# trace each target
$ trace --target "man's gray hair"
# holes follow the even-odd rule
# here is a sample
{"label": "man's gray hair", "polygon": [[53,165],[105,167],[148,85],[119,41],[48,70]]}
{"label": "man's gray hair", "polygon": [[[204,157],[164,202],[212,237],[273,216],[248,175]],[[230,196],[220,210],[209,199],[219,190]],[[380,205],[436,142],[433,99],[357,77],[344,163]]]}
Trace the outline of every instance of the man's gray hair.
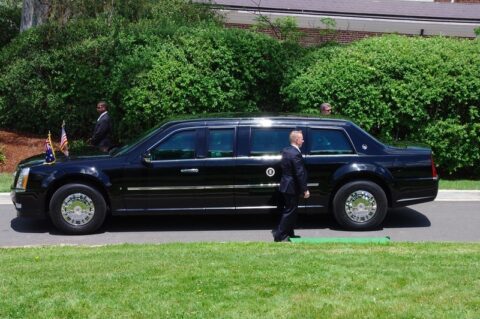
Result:
{"label": "man's gray hair", "polygon": [[291,131],[289,135],[289,139],[290,143],[294,142],[296,138],[302,135],[303,135],[302,131],[298,130],[294,130],[292,131]]}
{"label": "man's gray hair", "polygon": [[331,108],[331,105],[330,104],[325,102],[326,103],[322,103],[320,107],[321,110],[324,110],[328,108]]}

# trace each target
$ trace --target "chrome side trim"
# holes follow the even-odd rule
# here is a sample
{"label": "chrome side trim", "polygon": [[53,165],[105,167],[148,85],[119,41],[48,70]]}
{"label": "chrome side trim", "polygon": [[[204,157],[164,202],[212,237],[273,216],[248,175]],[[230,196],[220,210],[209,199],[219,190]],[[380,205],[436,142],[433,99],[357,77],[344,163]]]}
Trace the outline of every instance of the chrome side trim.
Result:
{"label": "chrome side trim", "polygon": [[277,183],[269,183],[267,184],[258,184],[236,185],[216,185],[194,186],[175,186],[153,187],[127,187],[127,191],[146,191],[167,190],[194,190],[217,189],[237,189],[260,188],[270,188],[277,187],[281,184]]}
{"label": "chrome side trim", "polygon": [[[174,186],[152,187],[127,187],[127,191],[145,191],[168,190],[194,190],[217,189],[237,189],[260,188],[271,188],[278,187],[281,183],[269,183],[265,184],[256,184],[234,185],[215,185],[193,186]],[[308,183],[307,186],[310,187],[318,187],[320,183]]]}
{"label": "chrome side trim", "polygon": [[432,199],[436,196],[426,196],[424,197],[409,198],[401,199],[396,201],[397,203],[400,202],[411,201],[425,199],[431,198]]}
{"label": "chrome side trim", "polygon": [[[265,209],[277,209],[277,206],[248,206],[236,207],[230,206],[232,207],[208,207],[186,208],[161,208],[139,209],[119,209],[115,211],[122,212],[127,212],[142,211],[146,212],[159,211],[188,211],[211,210],[242,210]],[[315,208],[321,208],[325,206],[319,205],[307,205],[305,206],[299,206],[298,209]]]}
{"label": "chrome side trim", "polygon": [[206,188],[203,186],[168,186],[166,187],[127,187],[128,192],[129,191],[147,191],[166,190],[201,190]]}
{"label": "chrome side trim", "polygon": [[[238,185],[234,185],[234,188],[236,189],[240,189],[257,188],[268,188],[277,187],[281,184],[279,183],[270,183],[266,184],[256,184]],[[220,187],[222,187],[221,185]]]}
{"label": "chrome side trim", "polygon": [[278,207],[276,206],[243,206],[239,207],[236,207],[236,209],[240,210],[257,209],[275,209]]}
{"label": "chrome side trim", "polygon": [[[359,157],[359,154],[355,153],[353,154],[321,154],[313,155],[307,154],[306,156],[307,160],[309,158],[315,158],[320,157],[318,158],[331,157]],[[379,155],[374,155],[377,156]]]}
{"label": "chrome side trim", "polygon": [[234,189],[235,187],[235,185],[212,185],[208,186],[204,186],[203,189]]}

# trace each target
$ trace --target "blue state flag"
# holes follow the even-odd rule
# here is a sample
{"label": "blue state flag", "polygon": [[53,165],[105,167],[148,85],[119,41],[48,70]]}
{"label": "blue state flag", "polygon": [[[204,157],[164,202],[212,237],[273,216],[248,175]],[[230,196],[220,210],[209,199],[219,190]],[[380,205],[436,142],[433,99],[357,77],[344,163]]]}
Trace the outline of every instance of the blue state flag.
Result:
{"label": "blue state flag", "polygon": [[55,157],[55,153],[53,149],[51,139],[50,133],[49,131],[48,137],[45,142],[45,163],[47,164],[51,164],[55,163],[56,159]]}

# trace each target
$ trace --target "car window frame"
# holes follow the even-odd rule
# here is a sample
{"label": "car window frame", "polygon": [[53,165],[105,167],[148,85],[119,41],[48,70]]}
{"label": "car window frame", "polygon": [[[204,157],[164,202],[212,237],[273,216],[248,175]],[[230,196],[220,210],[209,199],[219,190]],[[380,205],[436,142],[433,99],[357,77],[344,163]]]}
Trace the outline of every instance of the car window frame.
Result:
{"label": "car window frame", "polygon": [[[236,157],[237,151],[237,130],[238,126],[231,126],[233,125],[225,126],[208,126],[208,124],[205,128],[205,134],[204,143],[205,153],[203,158],[209,160],[231,159]],[[233,145],[232,156],[224,157],[208,157],[210,138],[210,134],[209,134],[211,130],[221,130],[221,129],[225,130],[226,129],[233,130],[233,142],[232,140]]]}
{"label": "car window frame", "polygon": [[[283,125],[281,124],[274,124],[270,126],[261,126],[251,125],[249,126],[250,130],[248,148],[248,157],[252,158],[273,157],[281,156],[282,149],[276,154],[266,154],[252,155],[253,130],[256,129],[278,129],[276,128],[284,129],[288,129],[291,131],[290,132],[294,130],[298,130],[302,131],[305,141],[306,133],[307,135],[306,128],[304,125],[300,126],[296,126],[287,124]],[[284,147],[287,147],[290,145],[288,138],[286,142],[288,144]],[[302,154],[305,150],[303,145],[301,149]]]}
{"label": "car window frame", "polygon": [[180,132],[185,131],[195,131],[195,155],[193,158],[183,159],[168,159],[152,160],[151,163],[166,162],[189,161],[196,160],[202,157],[199,156],[201,146],[200,148],[201,133],[201,129],[205,127],[198,126],[193,127],[188,127],[180,128],[173,130],[164,136],[160,138],[160,140],[149,147],[147,149],[144,153],[150,153],[154,149],[173,135]]}
{"label": "car window frame", "polygon": [[[321,157],[330,156],[358,156],[358,153],[352,140],[350,136],[346,131],[345,129],[340,127],[320,126],[307,126],[307,139],[305,140],[306,144],[305,151],[307,156],[323,156]],[[325,130],[338,131],[342,133],[346,138],[346,140],[350,145],[353,151],[353,153],[336,154],[311,154],[311,140],[313,136],[313,130]]]}

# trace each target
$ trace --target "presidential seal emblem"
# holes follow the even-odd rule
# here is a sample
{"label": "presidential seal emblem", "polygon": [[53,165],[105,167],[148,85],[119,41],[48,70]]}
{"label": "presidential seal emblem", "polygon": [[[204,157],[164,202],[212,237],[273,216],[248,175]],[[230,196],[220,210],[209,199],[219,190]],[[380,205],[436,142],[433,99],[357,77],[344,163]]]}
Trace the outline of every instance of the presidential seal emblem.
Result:
{"label": "presidential seal emblem", "polygon": [[270,167],[268,169],[267,167],[266,174],[267,176],[271,177],[275,175],[275,171],[274,168]]}

